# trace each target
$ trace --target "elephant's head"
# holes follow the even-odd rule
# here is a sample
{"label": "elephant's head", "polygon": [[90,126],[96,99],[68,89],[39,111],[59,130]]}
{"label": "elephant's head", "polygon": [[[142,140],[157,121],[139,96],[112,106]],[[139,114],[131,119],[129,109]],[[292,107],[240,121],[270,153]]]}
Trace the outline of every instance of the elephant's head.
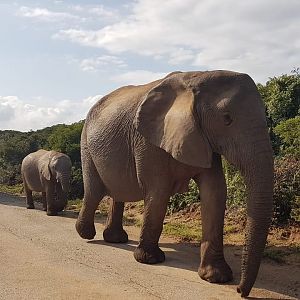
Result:
{"label": "elephant's head", "polygon": [[43,175],[45,179],[53,181],[57,183],[56,185],[58,190],[56,191],[59,193],[61,189],[64,194],[67,194],[69,190],[70,184],[71,166],[71,162],[70,158],[66,155],[62,153],[51,151],[48,157],[48,160],[44,161],[42,167],[42,175]]}
{"label": "elephant's head", "polygon": [[211,165],[213,152],[221,154],[241,171],[246,183],[248,195],[247,204],[247,219],[246,238],[242,261],[242,271],[241,280],[238,290],[244,296],[248,295],[255,281],[259,267],[266,240],[272,212],[273,178],[273,155],[265,119],[264,106],[254,82],[248,75],[225,71],[216,71],[212,72],[193,72],[172,74],[168,76],[148,93],[138,110],[135,121],[137,129],[147,140],[168,152],[177,160],[188,165],[204,168],[209,168]]}

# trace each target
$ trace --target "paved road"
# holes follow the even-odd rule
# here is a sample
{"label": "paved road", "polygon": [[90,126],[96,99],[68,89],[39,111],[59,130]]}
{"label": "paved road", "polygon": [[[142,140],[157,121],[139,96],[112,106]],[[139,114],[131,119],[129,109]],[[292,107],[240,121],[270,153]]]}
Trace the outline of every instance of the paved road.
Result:
{"label": "paved road", "polygon": [[[102,237],[103,224],[97,223],[97,235],[95,240],[90,242],[81,239],[77,234],[74,227],[76,215],[72,212],[65,212],[62,216],[48,217],[42,210],[25,210],[24,205],[24,199],[6,195],[0,192],[0,299],[168,299],[241,299],[235,290],[235,283],[231,285],[222,285],[210,284],[200,279],[196,273],[199,262],[198,249],[191,246],[181,245],[169,239],[163,238],[161,245],[165,251],[167,259],[165,263],[158,265],[145,265],[137,263],[134,259],[132,252],[137,243],[139,230],[133,226],[125,228],[129,234],[130,242],[126,245],[113,245],[104,243]],[[293,299],[285,295],[281,295],[269,290],[255,289],[251,295],[263,299]],[[270,286],[272,290],[278,291],[278,284],[272,279],[266,282],[259,280],[258,285]],[[239,254],[235,253],[232,263],[237,281],[239,265]],[[235,251],[229,249],[230,254]],[[293,280],[290,285],[295,286]]]}

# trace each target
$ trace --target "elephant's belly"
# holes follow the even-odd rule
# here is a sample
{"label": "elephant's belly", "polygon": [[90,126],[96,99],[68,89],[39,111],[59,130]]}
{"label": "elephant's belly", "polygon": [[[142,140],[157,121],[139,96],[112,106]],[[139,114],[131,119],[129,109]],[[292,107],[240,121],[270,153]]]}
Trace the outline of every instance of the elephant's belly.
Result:
{"label": "elephant's belly", "polygon": [[128,175],[126,179],[122,174],[118,173],[119,177],[118,175],[119,180],[113,181],[115,180],[109,180],[111,179],[106,177],[108,176],[103,176],[102,179],[108,191],[110,196],[116,201],[125,202],[133,202],[138,201],[143,199],[143,196],[142,191],[139,186],[138,182],[128,178],[129,177]]}
{"label": "elephant's belly", "polygon": [[29,176],[25,176],[27,185],[28,186],[30,190],[38,192],[44,192],[44,190],[41,184],[39,177]]}
{"label": "elephant's belly", "polygon": [[98,172],[110,196],[114,198],[115,201],[126,202],[134,202],[143,199],[143,194],[136,176],[135,169],[131,169],[133,163],[129,168],[128,165],[116,164],[111,161],[105,160],[105,162],[99,163],[97,167]]}

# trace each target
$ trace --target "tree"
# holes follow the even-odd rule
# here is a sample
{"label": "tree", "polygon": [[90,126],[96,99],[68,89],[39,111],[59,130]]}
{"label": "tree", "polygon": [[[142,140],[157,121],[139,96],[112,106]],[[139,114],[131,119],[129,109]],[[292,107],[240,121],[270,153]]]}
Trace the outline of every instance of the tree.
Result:
{"label": "tree", "polygon": [[292,155],[299,158],[300,160],[300,116],[296,116],[295,118],[292,118],[285,121],[280,122],[274,129],[275,134],[276,134],[280,137],[281,141],[280,152],[284,155],[289,154],[287,155]]}
{"label": "tree", "polygon": [[67,154],[71,159],[73,163],[77,163],[81,161],[80,154],[80,143],[81,133],[83,126],[84,122],[83,121],[69,125],[60,125],[52,132],[48,138],[48,145],[49,149],[55,150]]}
{"label": "tree", "polygon": [[300,114],[299,105],[300,107],[300,75],[297,70],[290,75],[285,74],[279,77],[274,77],[269,79],[266,83],[266,85],[258,84],[258,88],[265,104],[267,109],[267,115],[272,124],[271,124],[273,128],[281,122],[294,117]]}
{"label": "tree", "polygon": [[266,107],[267,122],[270,132],[270,136],[274,152],[277,156],[279,154],[281,146],[281,140],[278,135],[274,134],[274,129],[279,123],[295,117],[300,114],[300,78],[299,69],[295,69],[290,75],[285,74],[278,77],[271,78],[267,81],[265,85],[259,84],[257,86]]}

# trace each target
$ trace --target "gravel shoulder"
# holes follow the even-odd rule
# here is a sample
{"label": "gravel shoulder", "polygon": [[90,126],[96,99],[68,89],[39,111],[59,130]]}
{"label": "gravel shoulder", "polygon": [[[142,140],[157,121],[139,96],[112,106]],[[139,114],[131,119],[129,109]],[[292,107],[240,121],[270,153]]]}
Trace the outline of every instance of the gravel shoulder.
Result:
{"label": "gravel shoulder", "polygon": [[[169,238],[162,237],[160,245],[166,254],[166,262],[159,265],[145,265],[137,263],[133,257],[133,251],[137,244],[139,233],[139,229],[133,226],[125,227],[129,235],[130,241],[125,245],[108,244],[103,241],[102,232],[104,226],[101,220],[96,224],[97,234],[95,240],[89,242],[81,239],[76,232],[74,227],[76,215],[74,212],[63,212],[60,216],[48,217],[39,208],[35,210],[25,210],[24,198],[0,193],[0,263],[1,267],[0,278],[0,299],[241,299],[235,290],[239,277],[240,255],[233,247],[226,247],[226,256],[234,271],[235,281],[229,285],[219,285],[207,283],[198,277],[197,270],[199,263],[199,249],[190,245],[181,244]],[[255,287],[251,293],[252,299],[297,299],[300,294],[300,270],[299,266],[263,263]]]}

